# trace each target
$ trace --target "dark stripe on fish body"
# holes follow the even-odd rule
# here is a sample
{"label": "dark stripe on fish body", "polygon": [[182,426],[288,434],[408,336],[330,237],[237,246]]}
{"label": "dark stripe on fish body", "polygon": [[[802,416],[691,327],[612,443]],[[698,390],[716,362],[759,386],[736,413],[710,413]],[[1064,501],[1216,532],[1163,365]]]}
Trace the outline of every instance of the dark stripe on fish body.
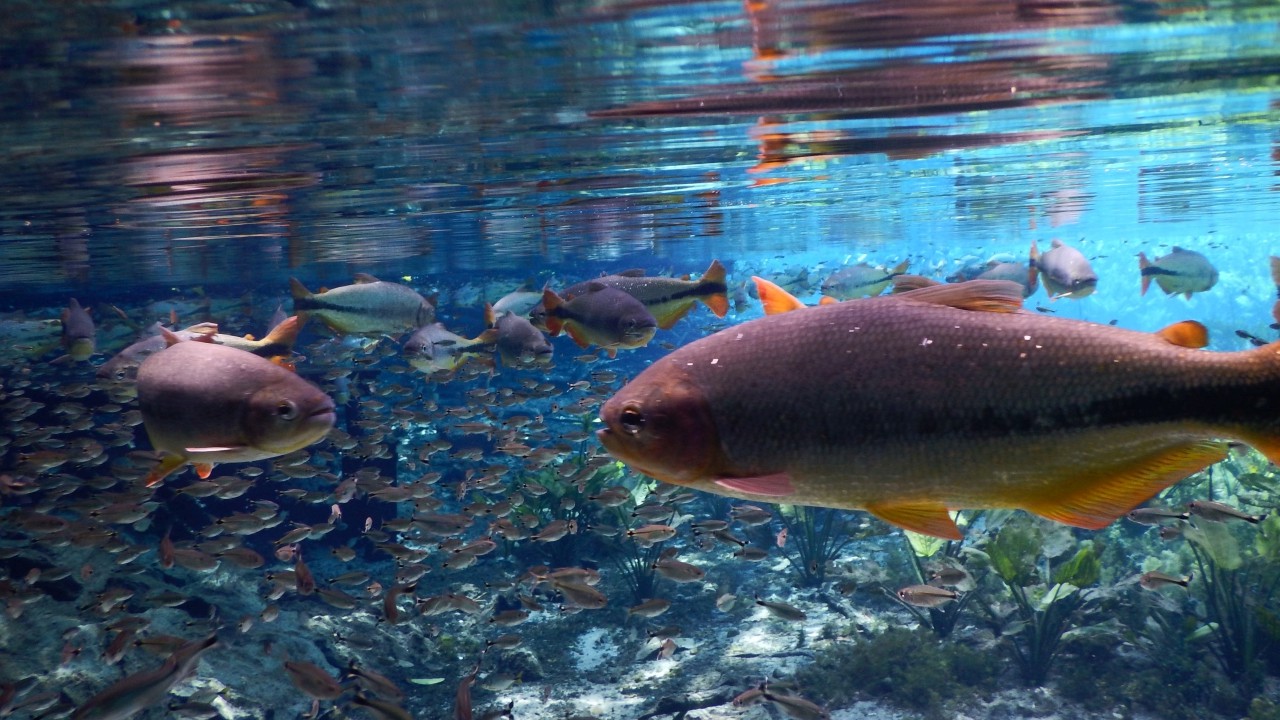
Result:
{"label": "dark stripe on fish body", "polygon": [[[687,347],[677,360],[699,384],[715,388],[714,416],[730,455],[738,459],[812,452],[815,446],[834,450],[875,442],[909,445],[931,435],[953,438],[1047,437],[1056,431],[1184,421],[1242,423],[1280,415],[1279,389],[1271,371],[1260,368],[1250,383],[1237,372],[1222,373],[1229,354],[1178,348],[1155,336],[1103,326],[1031,315],[980,313],[917,303],[902,303],[890,313],[880,313],[882,306],[841,309],[843,303],[775,317],[794,319],[769,324],[767,334],[747,333],[739,342]],[[1259,395],[1269,384],[1271,396]]]}

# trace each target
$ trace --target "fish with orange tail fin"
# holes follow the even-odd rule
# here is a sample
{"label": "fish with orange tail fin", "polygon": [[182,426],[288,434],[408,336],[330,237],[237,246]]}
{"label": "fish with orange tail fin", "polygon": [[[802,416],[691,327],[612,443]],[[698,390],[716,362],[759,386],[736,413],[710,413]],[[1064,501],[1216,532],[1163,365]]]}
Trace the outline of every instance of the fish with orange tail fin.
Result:
{"label": "fish with orange tail fin", "polygon": [[146,485],[151,486],[187,463],[192,463],[201,477],[208,477],[214,463],[249,462],[280,456],[309,445],[325,437],[335,421],[334,404],[319,388],[279,365],[251,353],[204,341],[184,341],[165,330],[171,346],[146,358],[137,371],[137,393],[143,424],[154,448],[166,454],[159,465],[147,476]]}
{"label": "fish with orange tail fin", "polygon": [[543,304],[546,311],[545,321],[549,333],[555,337],[563,329],[580,348],[596,344],[608,351],[613,358],[619,348],[636,348],[645,345],[652,339],[657,328],[657,321],[641,302],[620,289],[597,283],[591,283],[586,291],[566,301],[549,288],[544,290]]}
{"label": "fish with orange tail fin", "polygon": [[1016,508],[1080,528],[1101,529],[1174,483],[1225,458],[1231,441],[1243,442],[1280,461],[1280,342],[1247,351],[1226,353],[1200,350],[1207,338],[1203,325],[1184,321],[1155,334],[1022,311],[1020,285],[1004,281],[972,281],[773,315],[740,324],[686,345],[652,364],[604,404],[598,438],[614,457],[659,480],[748,500],[866,510],[893,525],[942,538],[962,538],[950,511],[979,508]]}

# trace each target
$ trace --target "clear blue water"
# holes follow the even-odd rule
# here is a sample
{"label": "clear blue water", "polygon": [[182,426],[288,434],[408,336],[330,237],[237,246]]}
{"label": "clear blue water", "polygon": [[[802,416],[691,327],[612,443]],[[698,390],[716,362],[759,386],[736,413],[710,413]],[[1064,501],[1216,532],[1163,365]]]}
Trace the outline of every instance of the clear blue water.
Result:
{"label": "clear blue water", "polygon": [[[588,365],[571,360],[578,350],[559,338],[554,372],[432,385],[404,370],[389,343],[350,375],[361,416],[388,432],[384,474],[441,471],[451,489],[465,473],[505,463],[524,479],[522,463],[490,442],[454,437],[455,448],[478,447],[479,456],[412,462],[417,447],[459,420],[440,409],[473,403],[476,387],[516,388],[532,377],[557,387],[508,411],[545,415],[554,433],[530,441],[568,455],[599,451],[558,437],[581,421],[561,406],[589,411],[607,391],[564,388],[605,368],[627,378],[670,348],[761,313],[745,292],[751,274],[774,278],[811,302],[821,279],[843,264],[910,262],[910,271],[938,279],[998,254],[1024,259],[1033,240],[1045,250],[1055,237],[1083,250],[1100,277],[1097,292],[1081,300],[1049,300],[1042,289],[1027,305],[1063,316],[1150,330],[1190,317],[1209,326],[1212,350],[1247,348],[1240,331],[1270,341],[1277,287],[1270,273],[1280,215],[1280,6],[1267,2],[726,2],[159,2],[11,3],[0,36],[0,308],[6,321],[56,317],[70,295],[97,309],[100,362],[134,338],[111,304],[139,325],[168,317],[166,300],[214,301],[213,310],[182,310],[182,323],[212,314],[234,332],[256,332],[296,276],[312,287],[345,285],[357,271],[404,282],[439,300],[440,317],[469,337],[481,329],[481,305],[522,284],[559,286],[635,266],[656,274],[697,273],[720,258],[741,304],[723,321],[700,308],[645,349]],[[485,703],[517,702],[517,717],[641,716],[658,697],[690,691],[711,661],[648,675],[616,657],[593,669],[548,660],[545,674]],[[457,683],[474,665],[477,630],[464,619],[418,620],[410,641],[378,627],[370,615],[359,630],[421,654],[365,651],[370,664],[409,688],[415,718],[447,717]],[[72,637],[90,648],[80,659],[60,664],[56,634],[80,624],[74,607],[46,602],[29,610],[52,630],[39,650],[19,633],[1,634],[0,681],[76,675],[64,692],[77,703],[121,674],[89,672],[105,632]],[[91,372],[50,365],[28,338],[9,335],[5,389],[9,422],[3,470],[16,473],[34,442],[17,398],[38,395],[49,407]],[[248,717],[292,717],[307,705],[262,644],[285,642],[262,624],[234,653],[249,669],[207,656]],[[703,557],[720,571],[704,592],[672,591],[689,609],[683,625],[750,634],[756,622],[710,614],[715,594],[781,593],[787,565],[776,556],[772,571]],[[1219,268],[1218,285],[1189,299],[1140,290],[1137,254],[1164,255],[1174,246],[1198,250]],[[628,658],[638,651],[619,610],[608,620],[543,620],[537,647],[545,657],[571,632],[583,654],[593,625]],[[493,602],[483,583],[547,559],[510,548],[501,560],[423,581],[422,597],[453,587]],[[341,623],[306,619],[331,611],[313,598],[293,598],[288,627],[317,641],[307,657],[339,668],[355,650],[330,642]],[[257,570],[220,575],[228,606],[256,615],[265,583]],[[321,378],[326,358],[350,358],[309,330],[301,373]],[[102,559],[32,543],[48,562],[101,568],[84,592],[102,590]],[[57,508],[57,493],[4,498],[0,516],[15,523],[25,507]],[[1155,550],[1117,529],[1109,536],[1135,573]],[[868,544],[844,564],[889,566],[893,552]],[[1219,707],[1239,718],[1276,678]],[[867,612],[899,625],[912,620],[877,595]],[[1160,718],[1167,711],[1130,692],[1124,711]],[[371,551],[363,559],[386,588],[396,569]],[[590,685],[626,691],[634,702],[610,709]],[[147,567],[145,588],[196,581]],[[764,709],[733,710],[722,704],[688,717],[763,716]],[[327,445],[330,468],[345,478],[360,466]],[[607,565],[586,543],[556,559]],[[323,522],[322,506],[290,508],[299,522]],[[155,546],[158,530],[132,529],[129,542]],[[54,474],[93,478],[92,466],[67,466]],[[210,516],[245,510],[229,501],[204,510]],[[326,558],[316,562],[330,578],[345,568]],[[722,672],[744,676],[763,671],[729,663]],[[1201,651],[1188,650],[1189,664],[1213,664]],[[36,414],[36,425],[55,428],[60,418]],[[125,661],[131,671],[152,662],[140,654]],[[408,678],[436,678],[441,686],[408,685]],[[1212,699],[1186,715],[1210,717]],[[6,546],[28,542],[10,527]],[[417,416],[387,415],[387,402]],[[275,537],[254,541],[269,556]]]}

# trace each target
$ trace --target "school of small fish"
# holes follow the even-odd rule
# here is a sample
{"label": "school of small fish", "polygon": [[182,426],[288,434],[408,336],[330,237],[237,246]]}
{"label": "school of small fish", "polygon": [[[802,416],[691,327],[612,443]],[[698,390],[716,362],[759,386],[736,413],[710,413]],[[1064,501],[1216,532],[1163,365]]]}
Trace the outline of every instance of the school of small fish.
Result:
{"label": "school of small fish", "polygon": [[[69,299],[58,321],[14,319],[10,340],[26,363],[4,377],[0,408],[6,420],[0,503],[8,577],[0,586],[9,622],[35,616],[54,603],[80,607],[51,628],[64,642],[60,657],[32,657],[17,676],[0,677],[0,717],[19,710],[34,716],[121,720],[158,707],[176,717],[222,717],[223,690],[205,688],[180,699],[171,692],[219,652],[253,657],[259,671],[293,687],[313,717],[335,707],[377,718],[410,718],[406,689],[370,661],[392,634],[439,642],[447,622],[471,623],[486,635],[461,676],[408,681],[451,688],[455,718],[515,717],[502,692],[536,678],[503,665],[502,655],[526,652],[519,627],[619,607],[619,622],[644,626],[711,582],[703,555],[725,546],[728,559],[760,563],[788,543],[765,502],[863,509],[895,526],[953,540],[962,538],[949,511],[979,507],[1019,508],[1078,527],[1100,528],[1119,518],[1170,529],[1189,520],[1260,522],[1260,518],[1205,499],[1181,511],[1140,506],[1163,488],[1225,457],[1228,441],[1246,443],[1279,460],[1280,350],[1271,344],[1243,353],[1205,353],[1202,327],[1188,321],[1151,335],[1024,311],[1021,302],[1042,284],[1051,298],[1085,298],[1099,283],[1083,254],[1058,241],[1042,255],[1033,244],[1027,263],[997,258],[960,270],[941,284],[906,274],[910,263],[845,265],[814,285],[825,298],[811,308],[773,279],[732,285],[718,260],[695,279],[628,270],[556,288],[504,290],[470,312],[484,328],[460,334],[437,297],[362,273],[352,284],[314,292],[291,280],[292,314],[277,306],[261,338],[226,331],[255,317],[250,298],[163,301],[124,307]],[[1201,254],[1176,248],[1153,261],[1139,256],[1142,284],[1187,297],[1213,289],[1218,273]],[[939,566],[926,581],[891,593],[902,604],[931,609],[955,601],[974,586],[963,567]],[[331,615],[354,619],[326,641],[333,656],[306,655],[300,638],[267,630],[283,618]],[[591,556],[589,539],[624,550],[656,580],[628,601],[605,594],[619,559]],[[740,602],[731,584],[717,577],[716,610],[751,612],[780,624],[805,622],[807,610],[777,598]],[[829,717],[822,706],[764,683],[742,692],[734,706],[766,703],[788,717]],[[135,668],[98,687],[59,686],[40,679],[56,669],[98,664]],[[648,658],[677,659],[693,645],[679,626],[640,629]],[[670,353],[630,380],[599,364],[656,341]],[[767,315],[740,324],[722,320],[754,290]],[[1146,590],[1188,586],[1194,579],[1149,571],[1136,580]],[[738,499],[713,518],[688,487]],[[713,331],[692,339],[681,321],[700,304]],[[231,606],[226,583],[257,585],[262,593]],[[480,586],[460,572],[479,563],[502,569]],[[639,489],[621,482],[624,465],[659,481]],[[1070,391],[1038,393],[1051,374]],[[474,692],[492,701],[487,711],[472,708]]]}

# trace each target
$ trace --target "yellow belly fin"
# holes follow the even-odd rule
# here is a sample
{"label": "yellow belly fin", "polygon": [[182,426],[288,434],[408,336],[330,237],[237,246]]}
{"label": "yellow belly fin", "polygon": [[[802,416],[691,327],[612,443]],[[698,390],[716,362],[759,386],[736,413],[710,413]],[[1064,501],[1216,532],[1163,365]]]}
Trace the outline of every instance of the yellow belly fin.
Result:
{"label": "yellow belly fin", "polygon": [[1048,491],[1037,497],[1016,504],[1027,511],[1054,521],[1086,529],[1102,529],[1169,486],[1226,458],[1228,446],[1225,441],[1205,441],[1193,442],[1159,451],[1117,467],[1093,468],[1073,478],[1063,492]]}
{"label": "yellow belly fin", "polygon": [[941,504],[924,502],[908,503],[885,502],[868,504],[865,509],[873,515],[893,525],[922,534],[949,540],[959,541],[963,539],[963,535],[948,513],[947,508]]}
{"label": "yellow belly fin", "polygon": [[162,459],[148,474],[145,479],[145,487],[152,487],[158,484],[167,476],[183,466],[188,462],[185,456],[174,454],[167,454]]}

